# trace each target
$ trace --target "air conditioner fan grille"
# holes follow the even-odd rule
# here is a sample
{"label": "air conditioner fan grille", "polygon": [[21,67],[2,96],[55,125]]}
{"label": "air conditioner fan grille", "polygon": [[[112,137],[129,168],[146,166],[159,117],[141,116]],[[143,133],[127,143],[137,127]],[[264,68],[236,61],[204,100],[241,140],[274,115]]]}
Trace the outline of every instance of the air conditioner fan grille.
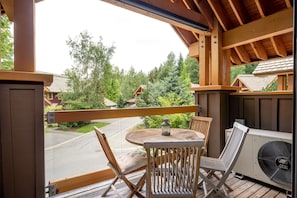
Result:
{"label": "air conditioner fan grille", "polygon": [[278,183],[289,187],[292,183],[291,168],[291,144],[283,141],[272,141],[262,145],[263,146],[259,149],[258,156],[258,161],[261,168],[266,175],[273,181]]}

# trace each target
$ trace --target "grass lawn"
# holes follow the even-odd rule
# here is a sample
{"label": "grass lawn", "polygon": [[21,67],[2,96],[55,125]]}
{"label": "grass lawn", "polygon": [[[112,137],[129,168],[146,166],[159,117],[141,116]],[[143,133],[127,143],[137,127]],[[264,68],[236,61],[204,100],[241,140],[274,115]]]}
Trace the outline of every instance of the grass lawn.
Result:
{"label": "grass lawn", "polygon": [[93,130],[95,129],[92,127],[96,126],[98,128],[104,127],[105,126],[111,123],[105,122],[93,122],[89,124],[79,128],[75,130],[76,132],[83,133],[87,133]]}

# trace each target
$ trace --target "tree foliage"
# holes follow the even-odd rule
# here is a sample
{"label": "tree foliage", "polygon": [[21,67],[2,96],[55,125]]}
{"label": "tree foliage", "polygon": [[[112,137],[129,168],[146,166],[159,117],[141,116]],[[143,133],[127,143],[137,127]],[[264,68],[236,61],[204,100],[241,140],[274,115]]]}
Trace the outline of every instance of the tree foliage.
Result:
{"label": "tree foliage", "polygon": [[[150,73],[150,81],[147,86],[143,94],[137,100],[137,106],[141,107],[158,106],[179,106],[192,104],[194,103],[193,96],[189,90],[191,81],[188,74],[184,74],[185,68],[184,70],[185,65],[182,56],[179,57],[178,61],[176,61],[175,56],[172,52],[167,56],[167,60],[158,68],[154,68],[153,73]],[[171,123],[172,127],[184,127],[184,128],[188,126],[188,115],[184,114],[175,114],[173,115],[167,115]],[[144,120],[146,127],[160,127],[161,123],[163,122],[164,116],[146,116]],[[155,75],[155,71],[158,71],[157,75]]]}
{"label": "tree foliage", "polygon": [[13,68],[13,37],[11,31],[11,27],[12,23],[9,20],[7,16],[8,15],[2,15],[1,18],[1,60],[0,69],[7,70],[12,70]]}
{"label": "tree foliage", "polygon": [[[193,96],[189,89],[192,81],[198,82],[198,64],[196,60],[187,58],[185,61],[180,54],[177,60],[173,52],[169,53],[166,61],[161,64],[159,68],[155,68],[147,75],[141,71],[137,72],[132,66],[127,72],[111,65],[110,60],[114,52],[114,46],[108,47],[104,45],[101,36],[96,43],[88,32],[83,32],[74,38],[70,38],[66,42],[70,49],[70,55],[73,60],[73,64],[71,68],[66,70],[65,75],[69,78],[68,83],[69,91],[60,94],[65,109],[93,109],[104,108],[104,97],[116,102],[119,108],[125,107],[125,101],[134,97],[133,92],[141,85],[146,85],[145,91],[137,100],[137,106],[145,107],[154,106],[177,106],[193,104],[194,102]],[[188,114],[176,114],[168,116],[173,127],[187,127],[188,121]],[[145,120],[149,127],[158,126],[158,128],[163,120],[163,116],[148,116]],[[73,125],[78,123],[69,123]]]}
{"label": "tree foliage", "polygon": [[[73,39],[69,38],[66,42],[70,49],[70,55],[74,63],[72,68],[66,70],[65,74],[68,78],[68,86],[70,90],[60,95],[64,104],[66,109],[89,109],[104,108],[104,97],[108,89],[107,87],[111,81],[111,67],[110,60],[114,52],[114,46],[108,47],[104,46],[101,36],[98,41],[94,43],[92,36],[87,32],[81,32],[79,36]],[[116,87],[116,81],[112,86],[113,88]]]}
{"label": "tree foliage", "polygon": [[191,83],[195,84],[199,84],[199,65],[197,59],[195,58],[188,57],[184,62],[184,68],[183,66],[184,74],[190,75],[189,76]]}
{"label": "tree foliage", "polygon": [[141,85],[146,85],[148,82],[148,78],[146,74],[141,71],[137,73],[133,67],[130,67],[129,71],[127,73],[123,72],[122,74],[121,87],[120,89],[121,93],[121,97],[125,100],[127,100],[133,98],[134,96],[133,94],[136,89]]}

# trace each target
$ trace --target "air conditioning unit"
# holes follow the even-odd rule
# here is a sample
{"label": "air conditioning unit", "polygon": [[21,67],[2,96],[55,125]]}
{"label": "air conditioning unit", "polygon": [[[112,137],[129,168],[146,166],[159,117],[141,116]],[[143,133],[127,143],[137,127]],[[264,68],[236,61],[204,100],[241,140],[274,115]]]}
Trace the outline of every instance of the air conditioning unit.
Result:
{"label": "air conditioning unit", "polygon": [[[291,148],[292,144],[292,134],[290,133],[278,132],[265,130],[255,129],[250,129],[248,133],[241,152],[233,171],[238,175],[246,176],[257,180],[286,190],[291,191],[292,178],[291,174],[292,162],[291,164],[292,156]],[[232,129],[226,129],[226,137],[227,139]]]}

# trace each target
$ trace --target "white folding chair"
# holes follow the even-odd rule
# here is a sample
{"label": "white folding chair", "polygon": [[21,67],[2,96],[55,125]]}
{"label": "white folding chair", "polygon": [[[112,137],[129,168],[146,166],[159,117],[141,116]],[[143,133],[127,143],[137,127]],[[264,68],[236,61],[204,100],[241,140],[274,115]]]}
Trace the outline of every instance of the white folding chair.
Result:
{"label": "white folding chair", "polygon": [[[201,171],[199,176],[203,179],[199,183],[199,185],[203,184],[203,186],[205,197],[210,197],[214,192],[222,197],[228,197],[228,194],[224,186],[228,187],[229,190],[233,190],[225,184],[225,182],[232,170],[238,158],[245,139],[246,135],[250,128],[236,122],[233,125],[233,129],[229,138],[226,143],[225,147],[218,158],[209,157],[201,156],[200,168],[208,171]],[[206,184],[210,186],[210,190],[207,192]],[[209,178],[214,175],[215,180],[214,181]],[[220,172],[222,176],[218,176],[216,172]]]}

